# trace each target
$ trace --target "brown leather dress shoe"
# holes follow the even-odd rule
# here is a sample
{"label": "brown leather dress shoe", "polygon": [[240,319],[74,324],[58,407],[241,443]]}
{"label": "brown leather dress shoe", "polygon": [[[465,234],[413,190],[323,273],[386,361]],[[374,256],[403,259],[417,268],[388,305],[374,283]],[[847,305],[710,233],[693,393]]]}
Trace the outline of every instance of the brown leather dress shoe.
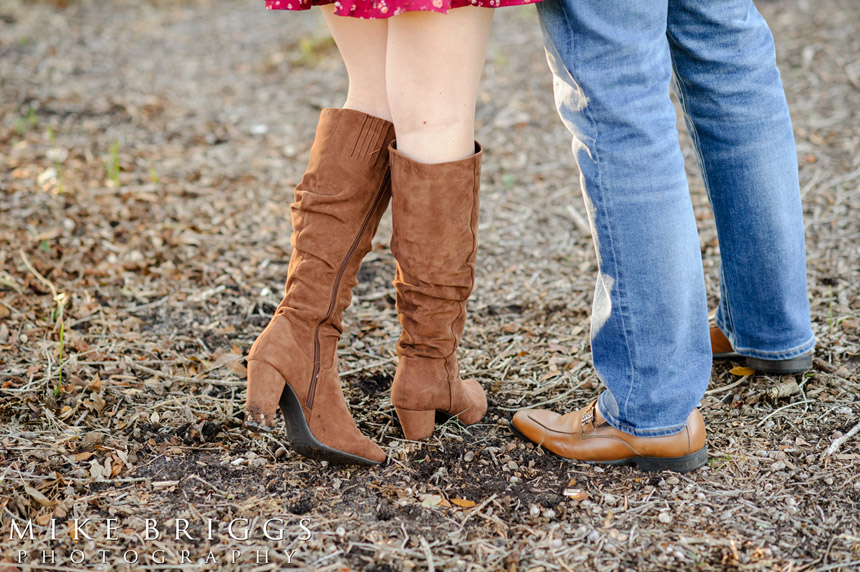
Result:
{"label": "brown leather dress shoe", "polygon": [[624,465],[631,464],[642,470],[649,471],[669,470],[683,473],[699,468],[707,462],[708,456],[705,441],[705,426],[697,408],[688,417],[686,428],[676,434],[658,437],[640,437],[629,435],[610,426],[601,415],[595,401],[582,409],[563,415],[545,410],[520,410],[512,417],[511,428],[515,433],[566,459],[585,461],[593,464]]}
{"label": "brown leather dress shoe", "polygon": [[797,357],[779,360],[771,360],[742,356],[735,351],[727,338],[718,327],[711,327],[710,332],[711,347],[714,359],[731,359],[739,362],[746,366],[761,372],[776,375],[783,375],[804,372],[812,368],[813,355],[812,351]]}

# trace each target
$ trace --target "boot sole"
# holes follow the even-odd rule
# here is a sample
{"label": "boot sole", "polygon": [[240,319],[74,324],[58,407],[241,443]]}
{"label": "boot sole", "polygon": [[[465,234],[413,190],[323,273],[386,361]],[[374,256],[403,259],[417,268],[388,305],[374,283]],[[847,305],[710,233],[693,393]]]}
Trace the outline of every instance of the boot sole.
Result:
{"label": "boot sole", "polygon": [[760,372],[776,375],[783,375],[801,373],[812,369],[813,361],[813,354],[810,352],[794,358],[779,360],[768,360],[757,358],[741,356],[735,352],[726,352],[713,355],[714,360],[725,359],[731,359],[739,361],[745,365],[745,366]]}
{"label": "boot sole", "polygon": [[324,444],[315,438],[307,423],[299,400],[287,382],[278,403],[283,414],[286,428],[287,438],[293,450],[306,457],[338,464],[364,465],[369,466],[382,464],[380,462],[358,456],[335,449]]}
{"label": "boot sole", "polygon": [[[681,473],[686,473],[704,466],[708,460],[708,453],[707,446],[704,447],[688,455],[677,457],[633,457],[611,461],[585,461],[577,459],[570,459],[557,454],[548,449],[544,449],[556,457],[571,463],[579,461],[593,465],[614,466],[632,465],[643,471],[650,472],[656,472],[666,470]],[[533,442],[520,432],[514,425],[511,420],[508,425],[515,436],[528,442]]]}

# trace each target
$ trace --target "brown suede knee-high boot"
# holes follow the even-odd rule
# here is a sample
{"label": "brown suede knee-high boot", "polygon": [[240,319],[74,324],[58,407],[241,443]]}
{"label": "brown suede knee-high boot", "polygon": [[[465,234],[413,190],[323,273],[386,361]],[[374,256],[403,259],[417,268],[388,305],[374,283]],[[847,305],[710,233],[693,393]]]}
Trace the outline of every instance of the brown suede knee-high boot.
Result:
{"label": "brown suede knee-high boot", "polygon": [[474,286],[477,239],[481,148],[476,142],[476,154],[463,160],[426,165],[410,159],[390,147],[393,233],[391,247],[398,264],[395,281],[397,307],[402,330],[397,346],[399,360],[392,388],[391,399],[407,439],[416,440],[433,435],[435,410],[445,411],[467,424],[477,423],[487,411],[487,401],[482,388],[475,380],[461,380],[456,352],[466,321],[466,302]]}
{"label": "brown suede knee-high boot", "polygon": [[295,450],[305,456],[343,463],[370,464],[385,461],[385,453],[358,430],[345,402],[337,370],[336,347],[342,332],[341,319],[343,310],[349,305],[361,260],[371,248],[371,241],[390,198],[390,181],[388,147],[395,135],[391,122],[349,109],[324,109],[321,115],[307,169],[295,192],[295,202],[291,205],[292,233],[292,251],[284,297],[271,321],[253,345],[249,354],[246,425],[270,431],[278,406],[283,410],[289,442]]}

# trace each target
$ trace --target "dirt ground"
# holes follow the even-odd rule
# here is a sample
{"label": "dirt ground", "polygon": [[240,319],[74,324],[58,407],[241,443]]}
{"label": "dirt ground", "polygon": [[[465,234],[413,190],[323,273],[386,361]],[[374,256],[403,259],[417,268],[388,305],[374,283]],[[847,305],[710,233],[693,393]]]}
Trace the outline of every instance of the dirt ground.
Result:
{"label": "dirt ground", "polygon": [[[717,364],[702,409],[709,428],[710,464],[692,474],[653,474],[567,462],[514,439],[506,426],[516,408],[538,404],[564,411],[584,404],[600,391],[588,354],[588,325],[596,262],[590,240],[577,220],[584,211],[568,136],[556,116],[534,7],[498,11],[478,107],[479,137],[485,147],[478,280],[461,349],[463,373],[481,380],[492,404],[483,424],[467,428],[449,421],[427,443],[404,442],[389,399],[398,329],[391,288],[390,220],[386,218],[361,273],[340,351],[345,390],[361,429],[384,447],[390,460],[378,468],[339,468],[305,460],[283,446],[283,431],[261,436],[243,429],[244,356],[278,302],[289,257],[288,203],[306,162],[319,108],[342,103],[346,76],[318,14],[267,14],[260,0],[67,0],[55,2],[4,0],[0,6],[0,560],[0,570],[269,570],[293,567],[318,570],[741,570],[860,570],[860,435],[851,435],[860,411],[860,6],[855,0],[793,0],[760,3],[777,39],[778,56],[793,114],[806,216],[810,293],[817,346],[814,370],[796,378],[735,375],[731,363]],[[686,137],[682,132],[712,306],[716,302],[718,253],[713,221]]]}

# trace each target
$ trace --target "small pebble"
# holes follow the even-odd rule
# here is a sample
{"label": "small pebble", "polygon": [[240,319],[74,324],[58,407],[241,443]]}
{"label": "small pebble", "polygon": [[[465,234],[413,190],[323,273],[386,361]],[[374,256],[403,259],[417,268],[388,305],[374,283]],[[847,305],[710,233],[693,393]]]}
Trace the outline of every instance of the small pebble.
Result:
{"label": "small pebble", "polygon": [[287,452],[286,448],[284,447],[280,447],[274,452],[275,458],[280,458],[285,456]]}
{"label": "small pebble", "polygon": [[785,469],[787,464],[781,461],[777,461],[771,465],[771,470],[776,471],[781,471]]}
{"label": "small pebble", "polygon": [[600,533],[595,530],[588,534],[587,539],[590,542],[595,543],[599,541],[600,539]]}
{"label": "small pebble", "polygon": [[661,523],[668,524],[672,522],[673,518],[671,514],[667,512],[662,512],[658,514],[658,519]]}
{"label": "small pebble", "polygon": [[518,467],[517,463],[514,461],[512,460],[507,463],[507,467],[511,470],[516,470]]}
{"label": "small pebble", "polygon": [[671,476],[665,480],[667,484],[672,486],[677,485],[680,483],[680,479],[675,476]]}
{"label": "small pebble", "polygon": [[472,451],[468,451],[464,456],[464,460],[465,462],[469,462],[473,461],[475,457],[475,453]]}
{"label": "small pebble", "polygon": [[346,531],[344,527],[340,526],[336,528],[336,535],[340,537],[344,537],[346,533]]}
{"label": "small pebble", "polygon": [[543,513],[543,516],[548,519],[552,519],[555,518],[556,514],[554,510],[550,509],[546,509]]}
{"label": "small pebble", "polygon": [[538,506],[533,504],[532,504],[529,509],[529,514],[534,517],[535,517],[539,516],[541,512]]}

